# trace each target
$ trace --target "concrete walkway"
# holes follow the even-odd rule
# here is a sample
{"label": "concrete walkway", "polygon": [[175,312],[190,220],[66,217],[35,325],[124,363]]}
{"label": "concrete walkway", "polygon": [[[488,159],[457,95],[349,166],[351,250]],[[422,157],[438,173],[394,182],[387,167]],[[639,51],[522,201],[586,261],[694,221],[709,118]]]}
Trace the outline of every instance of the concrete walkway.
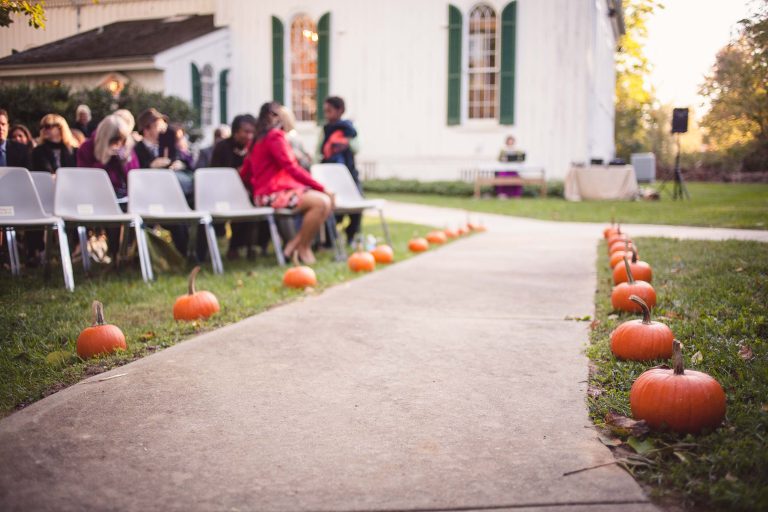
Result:
{"label": "concrete walkway", "polygon": [[[611,453],[597,440],[585,407],[587,361],[582,352],[587,339],[587,325],[563,318],[593,314],[597,226],[550,223],[482,215],[491,232],[463,240],[344,285],[195,338],[52,395],[0,421],[0,510],[243,511],[523,510],[534,511],[656,511],[633,479],[614,464],[564,477],[566,472],[613,461]],[[390,205],[389,217],[441,225],[465,218],[463,213],[408,205]]]}

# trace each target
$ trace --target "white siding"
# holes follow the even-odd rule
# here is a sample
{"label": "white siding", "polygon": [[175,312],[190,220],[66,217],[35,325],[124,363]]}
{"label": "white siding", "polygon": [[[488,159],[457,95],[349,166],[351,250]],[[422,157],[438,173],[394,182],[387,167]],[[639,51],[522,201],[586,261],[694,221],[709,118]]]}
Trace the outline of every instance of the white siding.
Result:
{"label": "white siding", "polygon": [[[159,18],[180,14],[210,14],[214,12],[216,0],[101,0],[97,5],[86,1],[80,10],[81,32],[122,20]],[[67,37],[78,33],[77,24],[77,9],[67,1],[65,6],[59,6],[62,2],[50,2],[46,10],[48,19],[45,29],[36,30],[28,26],[25,18],[15,16],[15,22],[0,31],[0,58],[9,55],[13,49],[21,51]]]}

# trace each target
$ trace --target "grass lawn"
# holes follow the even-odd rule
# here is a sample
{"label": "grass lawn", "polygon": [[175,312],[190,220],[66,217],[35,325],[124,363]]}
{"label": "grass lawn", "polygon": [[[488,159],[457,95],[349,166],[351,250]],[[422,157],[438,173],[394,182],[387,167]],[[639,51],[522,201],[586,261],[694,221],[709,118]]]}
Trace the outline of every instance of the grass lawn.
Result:
{"label": "grass lawn", "polygon": [[[640,480],[651,487],[653,494],[663,500],[681,501],[691,510],[768,510],[768,252],[762,243],[736,241],[714,242],[645,238],[637,241],[643,259],[653,266],[653,284],[659,299],[652,317],[667,324],[684,346],[684,360],[687,368],[707,372],[721,383],[727,395],[727,416],[723,426],[712,432],[696,436],[653,433],[647,437],[648,442],[638,444],[636,439],[621,438],[639,448],[640,457],[626,467]],[[596,295],[596,314],[588,354],[595,366],[590,377],[590,413],[597,424],[601,426],[608,411],[631,417],[628,395],[632,383],[645,369],[670,361],[659,361],[648,363],[620,362],[611,355],[609,343],[610,332],[621,322],[634,317],[630,314],[612,315],[610,301],[611,279],[608,267],[605,243],[600,243],[598,260],[598,289]]]}
{"label": "grass lawn", "polygon": [[[223,309],[204,323],[176,323],[171,315],[175,297],[186,292],[186,273],[161,274],[150,285],[143,283],[138,269],[127,269],[117,275],[111,267],[94,270],[92,278],[86,278],[80,265],[75,265],[76,290],[70,294],[63,289],[59,267],[52,268],[52,279],[44,284],[41,270],[26,271],[22,277],[14,279],[7,270],[0,271],[0,402],[0,418],[18,407],[30,403],[86,377],[120,365],[174,344],[194,334],[232,323],[301,296],[304,292],[287,289],[281,285],[284,269],[276,265],[274,257],[260,257],[256,262],[243,261],[225,262],[225,275],[213,276],[207,263],[198,277],[198,290],[211,290],[217,297]],[[81,330],[92,323],[91,302],[96,299],[104,303],[106,321],[120,327],[126,336],[128,347],[126,352],[86,362],[76,357],[76,339]],[[314,266],[320,290],[355,277],[345,264],[333,262],[330,250],[318,255],[318,264]],[[406,243],[415,232],[425,234],[429,228],[413,224],[389,223],[396,261],[411,257]],[[383,240],[379,222],[366,220],[365,232]],[[46,358],[52,353],[52,357],[60,360],[47,363]]]}
{"label": "grass lawn", "polygon": [[[692,200],[674,201],[664,192],[660,201],[605,201],[569,202],[561,198],[479,199],[420,194],[371,194],[371,197],[383,197],[391,200],[465,209],[473,211],[535,218],[545,220],[568,221],[604,222],[613,216],[622,223],[665,224],[760,229],[768,229],[768,184],[757,184],[687,183]],[[666,188],[671,192],[671,184]]]}

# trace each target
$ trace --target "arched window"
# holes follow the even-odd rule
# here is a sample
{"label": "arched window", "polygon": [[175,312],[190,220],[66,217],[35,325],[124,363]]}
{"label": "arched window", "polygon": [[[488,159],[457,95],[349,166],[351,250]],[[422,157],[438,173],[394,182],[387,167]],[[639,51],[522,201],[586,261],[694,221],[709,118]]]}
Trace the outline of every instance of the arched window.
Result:
{"label": "arched window", "polygon": [[317,119],[317,79],[318,33],[316,24],[307,15],[298,15],[292,20],[291,27],[291,105],[298,121],[312,121]]}
{"label": "arched window", "polygon": [[203,68],[200,75],[201,83],[201,126],[211,126],[213,123],[213,102],[214,74],[212,66],[210,64],[206,64]]}
{"label": "arched window", "polygon": [[468,60],[468,119],[497,119],[498,73],[497,31],[496,14],[492,7],[485,4],[478,4],[470,12],[469,17]]}

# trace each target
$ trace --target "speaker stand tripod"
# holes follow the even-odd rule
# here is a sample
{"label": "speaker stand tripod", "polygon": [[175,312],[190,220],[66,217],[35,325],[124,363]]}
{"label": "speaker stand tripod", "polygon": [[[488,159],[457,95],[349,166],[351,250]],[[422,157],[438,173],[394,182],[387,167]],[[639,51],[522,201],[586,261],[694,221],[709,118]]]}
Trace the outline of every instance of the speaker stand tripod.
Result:
{"label": "speaker stand tripod", "polygon": [[[681,171],[680,164],[680,133],[675,133],[676,138],[677,150],[674,169],[674,175],[673,179],[674,181],[672,195],[673,200],[682,199],[691,199]],[[659,188],[659,196],[664,189],[668,181],[666,179]]]}

